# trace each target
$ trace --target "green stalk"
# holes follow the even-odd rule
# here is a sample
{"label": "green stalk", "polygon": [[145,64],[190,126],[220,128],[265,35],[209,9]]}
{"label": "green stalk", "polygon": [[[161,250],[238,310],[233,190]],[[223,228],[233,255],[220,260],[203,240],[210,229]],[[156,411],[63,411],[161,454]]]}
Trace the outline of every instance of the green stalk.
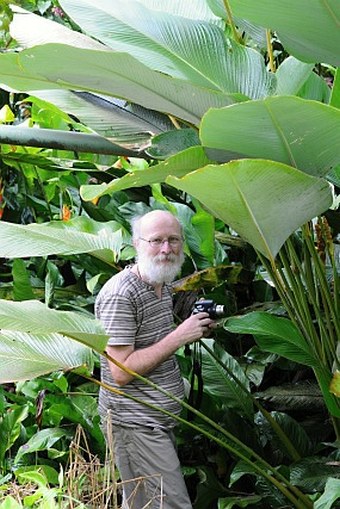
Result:
{"label": "green stalk", "polygon": [[276,68],[274,59],[273,50],[273,46],[271,42],[271,31],[268,29],[266,29],[266,35],[267,51],[269,59],[269,66],[272,73],[274,73],[276,72]]}
{"label": "green stalk", "polygon": [[223,0],[224,5],[227,13],[228,18],[228,22],[231,28],[232,32],[234,38],[237,43],[241,43],[241,39],[237,31],[236,27],[234,23],[233,16],[229,0]]}
{"label": "green stalk", "polygon": [[[307,301],[305,289],[301,281],[300,275],[297,271],[293,271],[291,265],[291,260],[292,256],[288,256],[284,247],[279,251],[279,256],[283,264],[288,281],[294,297],[294,313],[302,324],[303,322],[303,327],[306,332],[305,336],[309,336],[315,334],[313,323],[311,319]],[[293,263],[298,267],[295,260]]]}
{"label": "green stalk", "polygon": [[[320,350],[321,346],[319,338],[312,319],[308,303],[307,297],[307,293],[311,302],[312,302],[315,314],[321,322],[321,327],[326,335],[327,332],[321,318],[320,310],[315,301],[313,295],[313,291],[310,292],[307,286],[308,280],[304,278],[305,286],[301,280],[301,276],[304,272],[295,250],[290,239],[287,242],[287,247],[289,251],[289,261],[281,249],[284,258],[286,270],[291,274],[292,281],[297,297],[296,301],[295,314],[299,316],[299,320],[304,323],[305,331],[304,336],[309,345],[313,348],[314,354],[320,358],[321,351]],[[291,269],[291,262],[297,267],[297,273],[293,273]]]}
{"label": "green stalk", "polygon": [[304,329],[304,325],[297,318],[294,313],[295,307],[295,300],[288,283],[282,270],[278,267],[273,266],[261,253],[257,252],[257,254],[262,264],[266,269],[277,291],[281,301],[287,312],[289,317],[294,324],[299,330]]}
{"label": "green stalk", "polygon": [[[262,458],[251,449],[210,419],[200,412],[183,401],[169,393],[147,379],[135,373],[135,376],[142,381],[155,388],[175,401],[179,402],[183,407],[189,410],[229,439],[232,442],[238,446],[238,448],[233,447],[228,443],[191,421],[188,421],[162,408],[153,405],[102,382],[84,374],[81,375],[85,378],[109,391],[147,406],[173,418],[179,422],[188,426],[208,437],[208,438],[229,451],[247,464],[260,475],[275,486],[297,509],[313,509],[313,504],[310,499],[294,486],[290,484],[286,478],[272,467]],[[105,354],[104,356],[119,367],[122,366],[128,373],[133,374],[134,372],[124,367],[116,360]],[[253,462],[251,458],[253,458],[261,463],[261,467]],[[271,474],[268,474],[266,470],[270,470]],[[240,452],[239,448],[245,452]]]}
{"label": "green stalk", "polygon": [[[328,351],[326,348],[326,357],[328,357],[328,363],[330,362],[329,351],[332,350],[332,344],[335,344],[334,331],[327,303],[324,295],[321,291],[321,299],[322,303],[319,301],[317,292],[318,288],[317,282],[314,276],[314,272],[311,264],[307,266],[308,274],[305,278],[305,269],[303,269],[296,253],[291,245],[291,255],[298,268],[299,273],[303,275],[306,288],[303,288],[304,295],[308,297],[310,302],[313,307],[314,312],[319,328],[319,335],[313,324],[311,331],[311,338],[314,344],[314,348],[321,362],[325,363],[325,346],[328,346]],[[313,323],[308,307],[304,316]],[[305,258],[312,261],[309,255],[309,251],[307,251],[307,255]],[[321,309],[324,309],[324,315],[322,315]],[[306,337],[307,341],[310,338]]]}
{"label": "green stalk", "polygon": [[[329,315],[330,320],[334,327],[335,331],[334,344],[335,342],[335,337],[340,339],[340,322],[339,317],[336,313],[334,305],[327,280],[325,274],[324,268],[319,256],[313,243],[311,237],[306,237],[306,244],[310,255],[314,263],[315,268],[317,277],[320,285],[320,291],[323,297],[324,297],[325,303],[328,307],[330,316]],[[329,344],[328,347],[331,348],[331,353],[335,359],[335,350],[334,345]]]}

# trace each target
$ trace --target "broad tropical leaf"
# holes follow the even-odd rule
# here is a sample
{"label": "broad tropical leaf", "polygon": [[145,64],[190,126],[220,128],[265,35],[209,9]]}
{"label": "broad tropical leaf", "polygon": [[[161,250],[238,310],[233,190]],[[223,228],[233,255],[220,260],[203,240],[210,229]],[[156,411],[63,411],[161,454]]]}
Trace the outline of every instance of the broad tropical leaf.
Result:
{"label": "broad tropical leaf", "polygon": [[[336,0],[329,0],[321,2],[320,0],[284,0],[262,0],[258,3],[251,0],[229,0],[233,15],[247,20],[277,32],[278,36],[286,50],[301,60],[308,62],[326,62],[336,66],[340,66],[340,57],[338,49],[340,45],[340,3]],[[220,4],[224,0],[217,0]]]}
{"label": "broad tropical leaf", "polygon": [[340,409],[339,400],[331,394],[329,388],[331,381],[331,374],[325,366],[322,358],[318,357],[313,346],[310,346],[299,330],[290,320],[263,312],[254,312],[243,316],[229,318],[225,324],[226,329],[231,332],[246,334],[252,334],[260,348],[265,351],[275,353],[283,357],[308,366],[313,369],[324,397],[324,400],[331,415],[340,417]]}
{"label": "broad tropical leaf", "polygon": [[302,62],[291,56],[284,60],[278,68],[276,73],[277,83],[276,95],[296,95],[312,73],[314,65]]}
{"label": "broad tropical leaf", "polygon": [[226,407],[237,409],[244,417],[253,418],[253,405],[251,397],[249,395],[249,381],[245,375],[241,367],[235,359],[211,340],[208,339],[203,341],[218,357],[221,362],[239,381],[245,389],[244,392],[234,379],[230,375],[210,354],[207,350],[201,347],[202,363],[202,372],[204,383],[205,391],[210,394],[216,397],[226,405]]}
{"label": "broad tropical leaf", "polygon": [[334,502],[340,498],[340,479],[332,477],[329,477],[326,482],[324,493],[317,500],[314,505],[314,509],[331,509]]}
{"label": "broad tropical leaf", "polygon": [[126,99],[145,107],[175,116],[194,124],[198,124],[204,113],[211,107],[223,107],[244,98],[238,94],[227,94],[216,91],[211,91],[151,70],[131,56],[125,53],[110,51],[101,51],[82,49],[60,44],[47,44],[25,50],[17,54],[9,53],[0,55],[1,77],[0,86],[13,90],[30,92],[36,90],[54,89],[59,88],[71,90],[82,90]]}
{"label": "broad tropical leaf", "polygon": [[58,221],[42,224],[19,225],[0,221],[0,256],[4,258],[18,258],[32,256],[47,256],[51,254],[61,254],[65,255],[81,253],[89,253],[111,264],[117,261],[124,242],[128,242],[129,235],[123,231],[120,224],[114,221],[104,223],[100,223],[84,217],[80,217],[66,222]]}
{"label": "broad tropical leaf", "polygon": [[[11,382],[30,379],[59,370],[67,370],[82,366],[86,366],[91,369],[92,363],[92,356],[90,348],[84,346],[79,343],[60,334],[30,334],[16,330],[6,330],[2,329],[0,333],[0,383]],[[45,317],[41,314],[39,319],[43,322]],[[0,321],[2,321],[2,316],[0,316]]]}
{"label": "broad tropical leaf", "polygon": [[64,25],[34,14],[15,5],[11,5],[11,8],[14,13],[12,21],[10,25],[10,32],[12,37],[23,47],[35,46],[36,45],[55,42],[56,43],[62,42],[71,46],[75,47],[104,50],[107,49],[105,45],[85,35],[70,29]]}
{"label": "broad tropical leaf", "polygon": [[[325,176],[330,169],[340,163],[340,110],[318,102],[305,100],[300,98],[288,97],[273,97],[258,101],[249,101],[218,110],[212,109],[204,117],[201,124],[200,136],[203,145],[209,148],[218,149],[219,160],[229,160],[230,152],[239,154],[239,157],[255,157],[283,162],[315,176]],[[215,154],[213,150],[211,157]]]}
{"label": "broad tropical leaf", "polygon": [[[192,172],[181,178],[169,176],[166,181],[170,185],[189,193],[196,198],[214,215],[219,218],[235,230],[238,234],[268,258],[273,260],[286,239],[298,228],[307,221],[327,210],[332,203],[332,193],[330,185],[324,180],[312,177],[291,167],[276,162],[257,159],[259,160],[237,160],[220,166],[210,165]],[[168,171],[171,176],[171,169],[168,165]]]}
{"label": "broad tropical leaf", "polygon": [[186,80],[195,85],[228,93],[241,93],[251,98],[262,98],[272,93],[275,77],[267,72],[261,55],[250,48],[229,44],[220,26],[200,20],[194,20],[157,9],[150,10],[139,2],[134,0],[115,0],[115,2],[87,0],[64,0],[60,3],[67,12],[85,31],[115,50],[128,53],[152,69]]}
{"label": "broad tropical leaf", "polygon": [[125,189],[136,187],[141,187],[147,185],[164,182],[169,175],[175,175],[180,177],[209,163],[210,161],[207,157],[202,147],[193,147],[171,157],[167,160],[149,168],[146,170],[128,173],[128,174],[107,184],[105,183],[98,185],[85,185],[81,187],[81,195],[84,200],[89,201],[100,196],[113,193]]}
{"label": "broad tropical leaf", "polygon": [[333,479],[333,481],[338,480],[336,484],[338,489],[340,485],[340,473],[339,466],[337,461],[332,462],[327,456],[323,456],[308,457],[303,459],[299,462],[291,466],[290,473],[291,479],[295,486],[298,486],[302,488],[307,492],[316,491],[323,491],[328,480]]}
{"label": "broad tropical leaf", "polygon": [[44,107],[45,101],[54,105],[76,118],[90,129],[116,143],[136,151],[136,157],[143,147],[149,145],[151,137],[174,128],[168,117],[159,113],[129,104],[124,100],[92,93],[55,89],[53,90],[46,90],[34,91],[34,95],[28,99],[38,106]]}
{"label": "broad tropical leaf", "polygon": [[[30,454],[35,453],[39,451],[53,449],[54,444],[62,438],[66,436],[71,440],[73,438],[72,433],[68,430],[64,428],[52,427],[54,428],[47,428],[40,430],[35,434],[24,444],[20,447],[16,455],[15,462],[20,461],[25,454]],[[39,474],[38,472],[28,472],[26,480],[30,480],[30,473],[34,479],[31,479],[36,481],[40,477],[33,477]],[[41,486],[45,486],[46,480],[43,474],[41,477]],[[22,479],[25,479],[25,472],[22,472]],[[39,484],[39,481],[36,483]]]}
{"label": "broad tropical leaf", "polygon": [[96,320],[83,313],[79,313],[67,311],[60,311],[48,308],[47,306],[39,301],[35,300],[20,302],[16,302],[0,300],[0,329],[13,332],[20,332],[34,336],[36,334],[40,336],[52,334],[61,334],[80,342],[99,352],[103,352],[108,339],[99,321]]}

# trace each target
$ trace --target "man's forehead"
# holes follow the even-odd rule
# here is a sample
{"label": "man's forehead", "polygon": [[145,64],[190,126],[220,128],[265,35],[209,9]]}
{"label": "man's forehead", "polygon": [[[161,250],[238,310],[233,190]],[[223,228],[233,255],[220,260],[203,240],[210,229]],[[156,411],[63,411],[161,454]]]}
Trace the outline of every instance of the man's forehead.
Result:
{"label": "man's forehead", "polygon": [[163,229],[172,230],[176,233],[180,233],[181,229],[180,225],[176,218],[169,214],[156,214],[152,216],[145,216],[142,220],[140,225],[141,227],[141,231],[155,232],[163,230]]}

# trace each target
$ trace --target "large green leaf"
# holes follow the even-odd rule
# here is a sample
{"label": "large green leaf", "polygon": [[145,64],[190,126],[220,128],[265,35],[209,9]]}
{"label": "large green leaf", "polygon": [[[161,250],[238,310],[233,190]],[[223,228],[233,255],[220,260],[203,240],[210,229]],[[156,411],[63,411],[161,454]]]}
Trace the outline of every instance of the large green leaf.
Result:
{"label": "large green leaf", "polygon": [[210,161],[207,157],[202,147],[192,147],[184,151],[171,157],[166,161],[160,163],[145,170],[128,173],[128,174],[107,184],[105,183],[98,185],[83,185],[81,188],[81,195],[84,200],[89,201],[100,196],[113,193],[125,189],[136,187],[141,187],[147,185],[164,182],[169,175],[175,175],[179,177],[208,164]]}
{"label": "large green leaf", "polygon": [[115,50],[126,52],[152,69],[186,80],[193,84],[206,88],[218,90],[229,93],[242,93],[252,98],[265,97],[271,93],[275,77],[267,72],[262,56],[251,48],[235,45],[231,47],[220,27],[202,20],[190,19],[159,10],[150,10],[138,1],[132,0],[115,0],[115,2],[90,0],[64,0],[60,3],[67,12],[85,31]]}
{"label": "large green leaf", "polygon": [[263,312],[254,312],[243,316],[229,318],[225,323],[225,328],[230,332],[246,334],[252,334],[260,348],[265,351],[275,353],[283,357],[307,366],[313,369],[323,394],[324,400],[330,413],[336,417],[340,417],[340,409],[339,400],[331,394],[329,388],[331,380],[331,374],[324,366],[324,360],[318,356],[313,346],[308,343],[297,328],[290,320],[267,313]]}
{"label": "large green leaf", "polygon": [[340,499],[340,480],[332,477],[328,477],[326,483],[325,490],[321,497],[316,501],[314,505],[314,509],[331,509],[335,501]]}
{"label": "large green leaf", "polygon": [[277,83],[276,95],[296,95],[312,73],[314,65],[302,62],[291,56],[284,60],[278,68],[276,73]]}
{"label": "large green leaf", "polygon": [[[224,350],[216,344],[212,340],[208,339],[203,341],[218,357],[222,364],[218,363],[203,347],[201,351],[202,359],[202,371],[205,391],[210,394],[216,397],[221,401],[229,408],[237,409],[243,416],[251,419],[253,416],[253,403],[251,398],[247,392],[249,389],[249,382],[242,369],[236,360]],[[242,391],[235,379],[231,377],[222,365],[224,365],[236,377],[246,390]]]}
{"label": "large green leaf", "polygon": [[276,31],[286,50],[298,58],[308,62],[324,62],[339,66],[340,62],[339,48],[340,44],[340,4],[338,0],[284,0],[262,0],[258,3],[251,0],[229,0],[232,11],[235,16],[246,19],[254,23]]}
{"label": "large green leaf", "polygon": [[70,29],[64,24],[58,23],[41,16],[39,16],[17,6],[11,4],[11,8],[14,14],[13,19],[10,25],[10,34],[22,47],[26,47],[53,42],[57,43],[62,42],[71,46],[83,48],[101,49],[103,50],[107,49],[103,44],[79,32]]}
{"label": "large green leaf", "polygon": [[124,98],[148,108],[172,115],[194,124],[198,124],[203,114],[211,107],[222,107],[236,102],[241,96],[208,90],[151,70],[131,56],[125,53],[110,51],[100,51],[77,48],[61,44],[48,44],[25,50],[17,54],[9,53],[0,55],[1,80],[0,86],[21,91],[29,91],[62,88],[72,90],[82,90],[111,96]]}
{"label": "large green leaf", "polygon": [[116,262],[119,258],[119,254],[128,237],[121,228],[120,224],[114,221],[104,223],[100,223],[84,217],[65,222],[58,221],[42,224],[19,225],[0,221],[0,256],[4,258],[17,258],[33,256],[47,256],[53,254],[60,254],[67,255],[81,253],[90,253],[94,256],[110,263]]}
{"label": "large green leaf", "polygon": [[39,301],[35,300],[16,302],[0,300],[0,329],[13,332],[20,332],[31,335],[47,335],[57,333],[73,339],[99,352],[103,352],[108,339],[99,321],[84,314],[68,311],[60,311],[49,308],[44,304]]}
{"label": "large green leaf", "polygon": [[37,300],[18,302],[0,300],[0,383],[28,379],[57,370],[65,370],[75,368],[84,365],[91,369],[92,363],[91,348],[101,353],[104,351],[108,338],[105,334],[100,322],[82,313],[59,311],[49,308]]}
{"label": "large green leaf", "polygon": [[249,101],[218,110],[212,109],[203,117],[200,133],[202,144],[207,147],[220,150],[219,156],[221,160],[229,159],[229,152],[237,153],[241,157],[258,157],[282,162],[316,176],[326,175],[330,169],[340,163],[340,110],[317,102],[288,96],[286,97],[274,97],[256,101]]}
{"label": "large green leaf", "polygon": [[[113,141],[135,149],[139,148],[149,142],[151,135],[169,129],[170,121],[155,112],[144,112],[141,107],[138,111],[131,111],[131,106],[127,106],[123,100],[101,97],[97,95],[57,89],[56,90],[34,91],[35,96],[50,102],[77,118],[98,133],[109,138]],[[13,6],[14,14],[10,29],[11,35],[24,47],[31,47],[39,44],[55,42],[90,49],[106,49],[103,45],[91,38],[72,30],[61,24],[34,14],[19,7]],[[36,104],[37,99],[33,99]]]}
{"label": "large green leaf", "polygon": [[224,323],[224,326],[229,332],[254,335],[256,341],[263,350],[274,353],[299,363],[315,368],[319,366],[319,361],[315,356],[312,349],[305,340],[299,331],[290,320],[267,313],[263,312],[253,312],[246,315],[228,318]]}
{"label": "large green leaf", "polygon": [[173,128],[173,125],[167,117],[157,112],[128,104],[123,100],[86,92],[80,92],[58,89],[46,90],[34,91],[34,95],[28,99],[38,106],[44,107],[45,102],[51,103],[76,118],[90,129],[116,143],[136,151],[136,156],[143,147],[149,145],[151,137]]}
{"label": "large green leaf", "polygon": [[47,428],[40,430],[35,434],[24,444],[19,448],[14,461],[16,465],[22,458],[26,454],[31,454],[35,452],[46,450],[50,450],[54,445],[58,441],[66,436],[69,440],[73,438],[72,433],[64,428],[52,427],[54,428]]}
{"label": "large green leaf", "polygon": [[[13,330],[2,330],[0,333],[0,383],[12,382],[22,380],[30,379],[59,370],[67,370],[83,366],[91,367],[91,350],[75,341],[59,334],[30,334]],[[40,315],[41,322],[44,322],[43,315]],[[2,315],[0,318],[2,322]]]}
{"label": "large green leaf", "polygon": [[[222,220],[231,227],[243,238],[268,258],[273,260],[286,239],[302,224],[325,211],[332,203],[332,193],[330,185],[324,180],[318,179],[293,168],[276,162],[257,159],[259,160],[238,160],[220,166],[210,165],[192,172],[181,178],[169,176],[166,182],[175,187],[189,193],[200,201],[216,217]],[[168,168],[170,175],[172,168]]]}

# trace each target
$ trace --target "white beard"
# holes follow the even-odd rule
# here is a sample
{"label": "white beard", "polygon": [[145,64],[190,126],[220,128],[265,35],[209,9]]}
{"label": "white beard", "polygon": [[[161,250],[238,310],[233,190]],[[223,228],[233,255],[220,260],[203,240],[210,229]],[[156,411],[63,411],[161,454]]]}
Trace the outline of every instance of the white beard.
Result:
{"label": "white beard", "polygon": [[[163,254],[152,256],[148,255],[142,248],[138,253],[137,259],[139,270],[145,279],[151,284],[155,285],[172,282],[180,271],[184,260],[184,255],[182,251],[178,256],[173,253],[167,255]],[[168,259],[167,263],[163,263],[161,262]]]}

